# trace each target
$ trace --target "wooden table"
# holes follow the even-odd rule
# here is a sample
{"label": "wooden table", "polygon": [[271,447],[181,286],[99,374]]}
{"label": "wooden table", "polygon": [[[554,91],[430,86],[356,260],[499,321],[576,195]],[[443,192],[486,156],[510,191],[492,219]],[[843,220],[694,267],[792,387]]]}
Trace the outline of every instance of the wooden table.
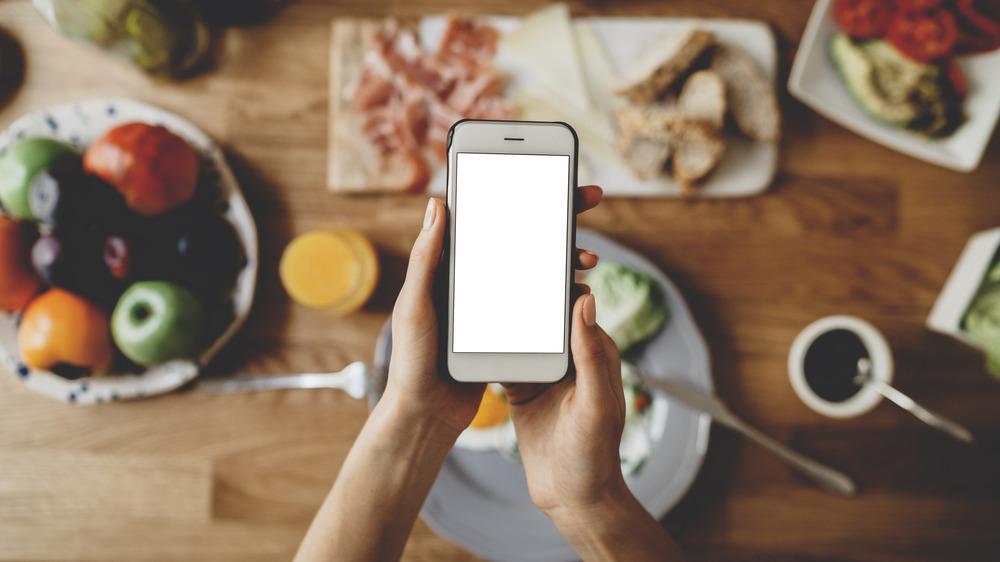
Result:
{"label": "wooden table", "polygon": [[[838,499],[819,490],[773,457],[726,430],[714,429],[704,468],[688,494],[662,523],[697,560],[781,559],[939,560],[1000,559],[1000,384],[984,371],[981,355],[923,327],[930,307],[970,234],[1000,223],[1000,144],[995,137],[977,172],[959,174],[897,154],[834,125],[789,97],[783,85],[778,91],[785,121],[778,176],[766,195],[735,201],[609,200],[579,221],[647,255],[679,285],[710,345],[717,392],[744,418],[778,439],[855,477],[862,491],[856,499]],[[211,370],[222,373],[332,370],[372,357],[376,335],[389,314],[425,204],[424,196],[336,196],[325,191],[329,21],[336,16],[407,16],[444,12],[521,14],[542,4],[528,0],[470,2],[362,0],[292,2],[267,24],[220,32],[213,71],[180,83],[163,84],[55,35],[26,0],[0,2],[0,27],[21,42],[27,59],[23,85],[0,109],[0,128],[37,107],[96,97],[127,95],[192,119],[224,147],[254,211],[261,235],[259,294],[249,323]],[[185,391],[147,400],[86,408],[69,406],[34,394],[5,371],[0,383],[0,560],[289,560],[367,415],[366,405],[336,391],[285,391],[217,397]],[[786,356],[795,334],[815,318],[836,313],[859,315],[880,327],[894,349],[899,387],[931,408],[948,413],[975,431],[980,443],[971,449],[950,440],[889,403],[850,421],[827,419],[803,406],[787,381]],[[351,224],[370,236],[380,251],[384,273],[375,299],[364,311],[345,318],[331,318],[293,305],[277,281],[279,254],[293,235],[334,222]],[[809,2],[677,1],[571,3],[574,15],[690,16],[760,18],[769,23],[778,37],[782,86],[813,3]],[[475,559],[418,522],[403,557],[410,560]]]}

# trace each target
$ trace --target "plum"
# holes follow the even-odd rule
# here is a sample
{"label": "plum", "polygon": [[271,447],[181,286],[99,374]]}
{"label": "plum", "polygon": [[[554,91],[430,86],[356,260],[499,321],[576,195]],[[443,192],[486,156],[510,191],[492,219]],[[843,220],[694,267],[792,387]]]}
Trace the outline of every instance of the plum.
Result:
{"label": "plum", "polygon": [[35,218],[52,229],[98,230],[107,229],[124,231],[130,229],[134,220],[123,199],[112,187],[99,179],[84,173],[82,166],[78,160],[62,159],[39,171],[29,184],[29,205]]}
{"label": "plum", "polygon": [[245,261],[242,245],[232,224],[223,217],[217,214],[206,213],[190,223],[187,227],[179,232],[175,241],[182,282],[189,286],[197,292],[213,292],[232,287]]}
{"label": "plum", "polygon": [[130,245],[129,241],[125,237],[116,235],[112,235],[105,238],[103,250],[103,260],[111,276],[117,279],[122,280],[127,279],[131,273],[132,265],[132,259]]}

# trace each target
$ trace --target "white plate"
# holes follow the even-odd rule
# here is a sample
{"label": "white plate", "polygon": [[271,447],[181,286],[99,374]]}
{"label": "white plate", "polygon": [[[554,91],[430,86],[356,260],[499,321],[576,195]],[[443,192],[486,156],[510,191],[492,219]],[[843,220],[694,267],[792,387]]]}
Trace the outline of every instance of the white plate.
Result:
{"label": "white plate", "polygon": [[[232,223],[245,250],[247,262],[238,276],[232,296],[234,319],[224,333],[207,349],[196,358],[197,367],[207,364],[240,328],[248,315],[253,298],[258,268],[258,245],[255,224],[245,200],[220,148],[206,135],[188,121],[160,109],[128,99],[95,99],[43,109],[21,117],[0,134],[0,154],[13,142],[22,138],[39,137],[55,138],[82,150],[109,129],[120,124],[136,121],[162,125],[184,138],[214,167],[222,200],[226,203],[224,217]],[[87,405],[150,396],[171,391],[196,377],[199,371],[181,363],[169,363],[149,369],[139,374],[117,374],[68,380],[49,372],[28,369],[20,359],[17,343],[17,328],[21,313],[0,313],[0,361],[33,390],[54,399],[81,405]]]}
{"label": "white plate", "polygon": [[977,55],[957,57],[957,61],[968,81],[969,91],[964,107],[968,120],[951,136],[941,139],[929,139],[904,129],[879,122],[864,112],[851,97],[843,80],[828,54],[831,38],[840,31],[832,16],[832,0],[817,0],[807,24],[790,73],[788,87],[791,94],[822,115],[852,131],[904,154],[957,171],[969,172],[977,167],[990,139],[1000,112],[1000,51]]}
{"label": "white plate", "polygon": [[[522,465],[504,458],[497,451],[477,452],[454,448],[448,457],[423,507],[422,514],[426,522],[440,535],[480,556],[493,560],[546,561],[576,559],[577,555],[561,536],[556,528],[530,501]],[[651,432],[652,446],[649,459],[637,472],[626,477],[629,488],[646,509],[659,520],[682,498],[699,472],[708,444],[711,417],[654,394],[654,407],[665,412]],[[671,281],[653,264],[641,256],[592,231],[578,230],[577,245],[597,252],[605,260],[618,262],[653,276],[663,287],[672,315],[669,325],[646,345],[638,357],[629,357],[639,368],[654,376],[682,380],[709,393],[713,390],[708,349],[683,298]],[[377,345],[375,361],[376,365],[387,365],[392,346],[387,324]]]}
{"label": "white plate", "polygon": [[[748,20],[638,18],[573,18],[574,24],[586,23],[592,26],[601,40],[609,57],[620,72],[662,35],[694,25],[714,33],[718,42],[740,49],[754,61],[767,79],[773,84],[776,76],[776,49],[774,36],[769,27],[763,22]],[[772,183],[777,165],[778,143],[759,143],[731,132],[726,135],[726,152],[717,169],[713,171],[698,191],[700,197],[743,197],[764,193]],[[649,181],[637,180],[622,162],[612,164],[593,159],[587,161],[584,154],[581,158],[581,183],[601,185],[608,196],[647,196],[680,197],[682,193],[677,183],[666,174]],[[446,24],[447,17],[424,17],[420,23],[421,42],[427,50],[436,50]],[[504,33],[516,29],[519,19],[507,17],[489,17],[482,19]],[[439,195],[445,192],[445,175],[442,167],[431,180],[428,190]],[[500,70],[512,75],[512,82],[521,79],[516,68],[504,67]]]}

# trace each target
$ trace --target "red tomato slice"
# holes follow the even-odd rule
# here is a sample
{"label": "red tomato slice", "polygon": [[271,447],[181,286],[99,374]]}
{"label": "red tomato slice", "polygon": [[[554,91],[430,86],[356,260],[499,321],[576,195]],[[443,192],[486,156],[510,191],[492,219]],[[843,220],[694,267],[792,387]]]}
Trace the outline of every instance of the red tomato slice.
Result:
{"label": "red tomato slice", "polygon": [[888,40],[904,54],[916,60],[924,62],[946,56],[952,52],[958,38],[958,30],[954,17],[944,9],[928,12],[898,12],[888,25]]}
{"label": "red tomato slice", "polygon": [[849,35],[860,38],[874,38],[881,37],[886,28],[893,11],[891,0],[837,0],[834,4],[834,19],[842,30]]}
{"label": "red tomato slice", "polygon": [[[956,0],[955,7],[958,14],[967,22],[978,31],[991,37],[995,37],[1000,36],[1000,23],[992,19],[987,15],[979,11],[973,5],[975,0]],[[986,2],[985,6],[990,6]]]}
{"label": "red tomato slice", "polygon": [[963,97],[968,94],[968,87],[966,79],[963,72],[956,62],[954,58],[949,58],[945,60],[944,65],[947,77],[955,93]]}
{"label": "red tomato slice", "polygon": [[976,0],[956,0],[952,12],[956,19],[959,30],[959,38],[953,53],[957,55],[978,53],[992,51],[1000,48],[1000,3],[993,0],[976,2]]}
{"label": "red tomato slice", "polygon": [[896,7],[901,10],[908,11],[923,11],[938,7],[943,3],[943,0],[896,0]]}

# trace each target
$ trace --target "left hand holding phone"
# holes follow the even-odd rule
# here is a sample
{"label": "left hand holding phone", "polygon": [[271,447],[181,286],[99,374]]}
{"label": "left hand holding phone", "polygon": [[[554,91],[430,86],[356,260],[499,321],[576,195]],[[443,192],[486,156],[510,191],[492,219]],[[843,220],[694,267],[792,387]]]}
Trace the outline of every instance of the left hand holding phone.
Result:
{"label": "left hand holding phone", "polygon": [[393,343],[386,391],[383,398],[416,419],[437,418],[449,434],[447,438],[453,441],[469,424],[476,415],[486,384],[461,384],[438,371],[438,332],[437,313],[433,299],[435,274],[440,264],[446,221],[444,204],[439,200],[432,197],[428,203],[422,228],[411,251],[405,280],[392,313],[392,331]]}

